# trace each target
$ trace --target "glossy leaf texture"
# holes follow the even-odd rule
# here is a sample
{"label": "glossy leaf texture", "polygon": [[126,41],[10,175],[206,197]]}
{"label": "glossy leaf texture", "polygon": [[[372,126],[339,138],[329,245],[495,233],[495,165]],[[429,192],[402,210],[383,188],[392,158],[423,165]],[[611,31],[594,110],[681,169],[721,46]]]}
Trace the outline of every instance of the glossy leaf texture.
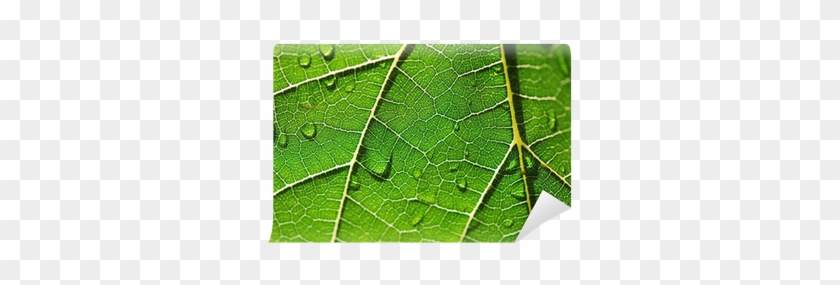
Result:
{"label": "glossy leaf texture", "polygon": [[515,240],[539,196],[546,192],[571,205],[571,55],[567,45],[330,45],[276,45],[274,52],[274,219],[270,242],[510,242]]}

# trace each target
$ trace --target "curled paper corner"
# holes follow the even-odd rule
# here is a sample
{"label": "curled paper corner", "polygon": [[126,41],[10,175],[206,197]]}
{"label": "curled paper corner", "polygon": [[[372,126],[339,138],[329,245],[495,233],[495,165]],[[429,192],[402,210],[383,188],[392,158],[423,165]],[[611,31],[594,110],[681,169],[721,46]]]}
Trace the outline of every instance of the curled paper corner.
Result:
{"label": "curled paper corner", "polygon": [[569,210],[571,207],[551,195],[540,195],[532,211],[526,221],[516,240],[516,242],[527,239],[534,231],[536,229],[547,221]]}

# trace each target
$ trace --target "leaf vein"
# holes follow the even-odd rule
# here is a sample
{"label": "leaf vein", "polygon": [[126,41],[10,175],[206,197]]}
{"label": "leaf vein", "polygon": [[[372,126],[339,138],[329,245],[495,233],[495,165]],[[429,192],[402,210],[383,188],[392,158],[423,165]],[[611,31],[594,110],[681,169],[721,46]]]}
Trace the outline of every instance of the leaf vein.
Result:
{"label": "leaf vein", "polygon": [[369,116],[361,135],[352,159],[350,163],[350,167],[345,183],[344,190],[338,211],[331,240],[334,243],[338,234],[338,229],[344,206],[344,202],[348,196],[347,192],[349,188],[353,171],[353,167],[358,161],[358,157],[366,134],[374,117],[375,112],[385,92],[387,82],[391,77],[401,57],[407,46],[405,43],[393,57],[393,61],[384,79],[383,83],[372,108]]}
{"label": "leaf vein", "polygon": [[345,163],[343,164],[337,165],[333,167],[317,173],[312,174],[308,176],[293,182],[286,185],[274,192],[274,196],[284,191],[302,183],[318,177],[327,173],[341,169],[350,165],[350,163]]}
{"label": "leaf vein", "polygon": [[504,166],[507,159],[516,144],[515,142],[512,142],[508,150],[499,164],[493,175],[490,179],[488,183],[477,202],[475,206],[469,215],[468,220],[461,235],[460,240],[461,242],[465,238],[468,231],[470,225],[473,220],[478,209],[483,202],[485,196],[489,191],[498,174],[501,173],[501,170]]}
{"label": "leaf vein", "polygon": [[322,79],[335,75],[354,70],[373,64],[395,58],[397,56],[387,56],[367,61],[353,66],[349,66],[339,70],[331,71],[322,75],[304,80],[294,84],[290,84],[290,85],[274,93],[274,96],[281,94],[294,89],[304,84],[311,82],[315,82]]}

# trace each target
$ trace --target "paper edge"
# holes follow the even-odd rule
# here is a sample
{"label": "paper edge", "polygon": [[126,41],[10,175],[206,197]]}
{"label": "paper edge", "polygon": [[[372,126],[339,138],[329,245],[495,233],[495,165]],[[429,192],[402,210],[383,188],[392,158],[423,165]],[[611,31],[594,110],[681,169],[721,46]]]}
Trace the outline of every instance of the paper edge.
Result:
{"label": "paper edge", "polygon": [[555,197],[544,192],[538,199],[535,204],[516,240],[518,242],[527,238],[539,227],[549,220],[571,209],[572,208]]}

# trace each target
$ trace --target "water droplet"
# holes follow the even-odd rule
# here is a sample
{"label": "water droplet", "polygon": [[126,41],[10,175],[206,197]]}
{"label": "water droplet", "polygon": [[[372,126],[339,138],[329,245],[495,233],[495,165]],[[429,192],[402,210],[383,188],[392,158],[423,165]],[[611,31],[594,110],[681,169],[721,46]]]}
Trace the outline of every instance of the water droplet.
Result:
{"label": "water droplet", "polygon": [[422,220],[424,216],[424,212],[417,212],[412,218],[412,225],[416,225],[420,223]]}
{"label": "water droplet", "polygon": [[310,140],[315,138],[317,134],[317,130],[315,125],[311,123],[307,123],[301,128],[300,133],[305,137],[303,138],[310,139]]}
{"label": "water droplet", "polygon": [[419,179],[420,178],[422,173],[418,170],[414,170],[412,174],[415,179]]}
{"label": "water droplet", "polygon": [[472,230],[476,228],[480,225],[480,223],[473,221],[473,223],[472,221],[468,227],[469,230]]}
{"label": "water droplet", "polygon": [[327,87],[331,89],[335,87],[336,80],[335,76],[330,76],[326,78],[325,77],[324,81]]}
{"label": "water droplet", "polygon": [[450,168],[450,172],[457,172],[458,170],[458,166],[457,164],[453,164]]}
{"label": "water droplet", "polygon": [[309,66],[311,62],[311,58],[309,55],[305,54],[304,54],[299,57],[299,65],[304,68]]}
{"label": "water droplet", "polygon": [[524,156],[525,168],[528,169],[529,169],[533,167],[534,165],[534,161],[532,157],[528,155],[526,155]]}
{"label": "water droplet", "polygon": [[357,178],[351,178],[351,180],[349,186],[349,190],[355,191],[356,190],[360,189],[361,184],[355,179]]}
{"label": "water droplet", "polygon": [[548,123],[549,128],[554,132],[557,128],[556,119],[554,117],[550,117]]}
{"label": "water droplet", "polygon": [[325,58],[330,59],[333,57],[334,53],[334,45],[332,44],[320,44],[318,47],[320,52],[324,57]]}
{"label": "water droplet", "polygon": [[561,166],[560,168],[560,172],[563,173],[567,172],[566,171],[566,170],[565,166]]}
{"label": "water droplet", "polygon": [[461,130],[460,129],[460,124],[456,122],[454,126],[454,130],[457,131]]}
{"label": "water droplet", "polygon": [[282,147],[286,147],[287,143],[287,139],[286,134],[282,132],[277,124],[275,123],[273,128],[274,132],[274,142],[275,146]]}
{"label": "water droplet", "polygon": [[512,171],[520,169],[519,168],[519,166],[518,161],[519,163],[518,157],[513,156],[509,158],[508,164],[506,168],[506,171]]}
{"label": "water droplet", "polygon": [[496,74],[501,74],[502,72],[502,64],[498,64],[494,66],[493,69]]}
{"label": "water droplet", "polygon": [[347,85],[344,89],[345,91],[345,92],[349,93],[353,91],[354,89],[354,85],[352,84]]}
{"label": "water droplet", "polygon": [[467,182],[465,178],[461,177],[458,177],[455,182],[457,187],[460,189],[458,190],[465,191],[467,188]]}
{"label": "water droplet", "polygon": [[368,164],[370,171],[381,178],[387,178],[390,172],[391,164],[391,158],[390,156],[386,159],[382,159],[376,160],[372,159]]}
{"label": "water droplet", "polygon": [[436,203],[436,196],[434,192],[430,190],[418,194],[418,200],[428,204],[432,204]]}
{"label": "water droplet", "polygon": [[524,199],[525,197],[525,190],[523,189],[521,190],[515,190],[510,194],[514,197],[518,199]]}
{"label": "water droplet", "polygon": [[276,137],[276,140],[275,145],[276,145],[283,148],[287,146],[288,142],[287,135],[283,133],[279,133]]}
{"label": "water droplet", "polygon": [[513,223],[513,221],[508,219],[503,221],[503,225],[506,227],[511,227]]}

